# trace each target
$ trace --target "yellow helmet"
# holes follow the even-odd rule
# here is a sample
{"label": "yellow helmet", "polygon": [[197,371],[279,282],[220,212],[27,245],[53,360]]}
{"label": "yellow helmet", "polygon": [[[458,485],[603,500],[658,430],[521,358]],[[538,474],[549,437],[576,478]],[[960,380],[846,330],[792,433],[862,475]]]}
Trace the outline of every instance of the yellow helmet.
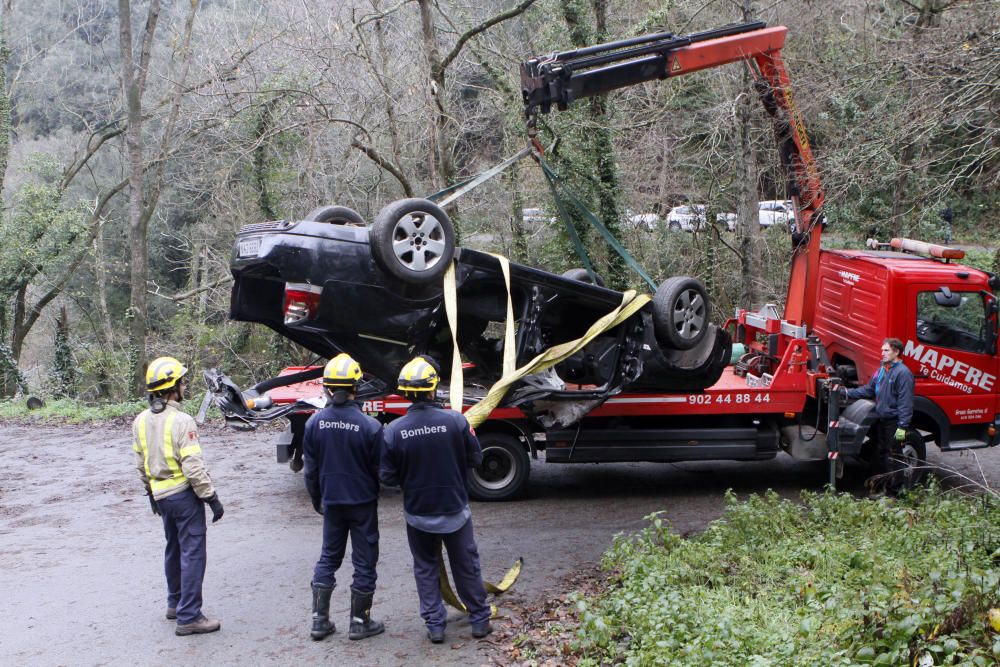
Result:
{"label": "yellow helmet", "polygon": [[406,392],[431,392],[435,390],[439,381],[439,375],[431,361],[422,356],[417,356],[406,364],[401,370],[398,379],[398,390]]}
{"label": "yellow helmet", "polygon": [[161,391],[173,388],[189,370],[173,357],[164,356],[154,359],[147,368],[145,380],[148,392]]}
{"label": "yellow helmet", "polygon": [[329,360],[325,367],[323,377],[323,386],[330,388],[350,388],[355,387],[362,377],[362,371],[359,364],[351,357],[344,352]]}

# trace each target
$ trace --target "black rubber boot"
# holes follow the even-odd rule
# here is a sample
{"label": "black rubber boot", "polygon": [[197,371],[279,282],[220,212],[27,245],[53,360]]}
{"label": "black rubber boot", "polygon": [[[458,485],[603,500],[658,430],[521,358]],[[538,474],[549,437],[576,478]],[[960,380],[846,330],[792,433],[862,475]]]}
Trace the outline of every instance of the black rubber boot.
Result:
{"label": "black rubber boot", "polygon": [[384,624],[371,619],[371,610],[373,599],[373,593],[361,593],[352,589],[351,604],[351,620],[349,630],[349,639],[358,640],[384,633]]}
{"label": "black rubber boot", "polygon": [[313,583],[312,588],[313,597],[312,628],[310,633],[313,640],[321,640],[328,636],[336,631],[335,626],[329,619],[329,609],[333,588],[318,587]]}

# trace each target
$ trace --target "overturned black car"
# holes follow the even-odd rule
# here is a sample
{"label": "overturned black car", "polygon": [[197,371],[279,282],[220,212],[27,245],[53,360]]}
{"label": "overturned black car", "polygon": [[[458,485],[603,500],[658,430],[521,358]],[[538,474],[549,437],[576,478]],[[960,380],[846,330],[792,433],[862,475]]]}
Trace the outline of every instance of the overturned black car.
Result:
{"label": "overturned black car", "polygon": [[[444,305],[443,275],[454,260],[458,319],[457,342],[465,367],[466,399],[473,402],[501,377],[508,293],[499,257],[455,245],[454,229],[444,210],[426,199],[404,199],[384,207],[370,226],[352,209],[336,206],[321,207],[299,221],[276,221],[243,226],[236,239],[231,265],[233,277],[231,319],[262,323],[325,359],[345,351],[359,361],[366,374],[365,396],[393,392],[399,368],[415,354],[428,353],[440,361],[443,369],[451,368],[453,345]],[[534,401],[602,400],[627,388],[632,391],[698,392],[718,380],[732,352],[729,334],[709,322],[709,301],[703,285],[694,278],[673,277],[660,284],[651,303],[622,323],[594,338],[582,349],[540,377],[525,377],[506,395],[503,405],[518,406],[531,417]],[[510,292],[516,336],[516,362],[519,367],[547,348],[580,337],[599,318],[620,305],[624,294],[591,282],[591,274],[579,268],[562,275],[510,263]]]}

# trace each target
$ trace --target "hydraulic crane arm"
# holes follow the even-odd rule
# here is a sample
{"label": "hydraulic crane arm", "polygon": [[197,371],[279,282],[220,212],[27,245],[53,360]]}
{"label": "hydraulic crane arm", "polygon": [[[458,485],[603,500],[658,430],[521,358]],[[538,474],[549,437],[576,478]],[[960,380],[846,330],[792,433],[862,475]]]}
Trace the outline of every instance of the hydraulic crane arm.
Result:
{"label": "hydraulic crane arm", "polygon": [[822,219],[823,191],[806,132],[793,98],[788,74],[781,56],[788,28],[780,26],[769,28],[762,22],[729,25],[719,29],[680,36],[664,32],[533,58],[521,64],[522,94],[529,128],[533,128],[537,112],[548,113],[553,104],[562,111],[575,101],[648,81],[668,78],[740,61],[750,64],[756,80],[754,85],[767,112],[772,118],[782,163],[787,177],[786,189],[795,206],[792,266],[783,318],[797,324],[811,324],[814,315]]}

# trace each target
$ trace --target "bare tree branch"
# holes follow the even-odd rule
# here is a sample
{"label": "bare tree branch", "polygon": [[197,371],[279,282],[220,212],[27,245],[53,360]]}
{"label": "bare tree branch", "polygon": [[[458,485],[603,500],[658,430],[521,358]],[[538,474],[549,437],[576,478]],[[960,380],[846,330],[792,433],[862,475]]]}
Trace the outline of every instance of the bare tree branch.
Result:
{"label": "bare tree branch", "polygon": [[460,36],[454,47],[440,62],[439,67],[442,71],[447,68],[450,64],[460,53],[466,42],[470,39],[497,24],[517,16],[523,13],[534,4],[537,0],[525,0],[520,4],[505,12],[499,14],[468,30]]}
{"label": "bare tree branch", "polygon": [[363,143],[356,137],[351,140],[351,146],[360,151],[370,158],[376,164],[387,171],[395,177],[408,197],[415,197],[413,189],[409,181],[397,166],[393,164],[382,156],[376,149]]}
{"label": "bare tree branch", "polygon": [[198,287],[184,292],[173,295],[166,295],[161,293],[157,290],[148,290],[149,294],[175,302],[184,300],[232,281],[232,276],[224,276],[204,285]]}

